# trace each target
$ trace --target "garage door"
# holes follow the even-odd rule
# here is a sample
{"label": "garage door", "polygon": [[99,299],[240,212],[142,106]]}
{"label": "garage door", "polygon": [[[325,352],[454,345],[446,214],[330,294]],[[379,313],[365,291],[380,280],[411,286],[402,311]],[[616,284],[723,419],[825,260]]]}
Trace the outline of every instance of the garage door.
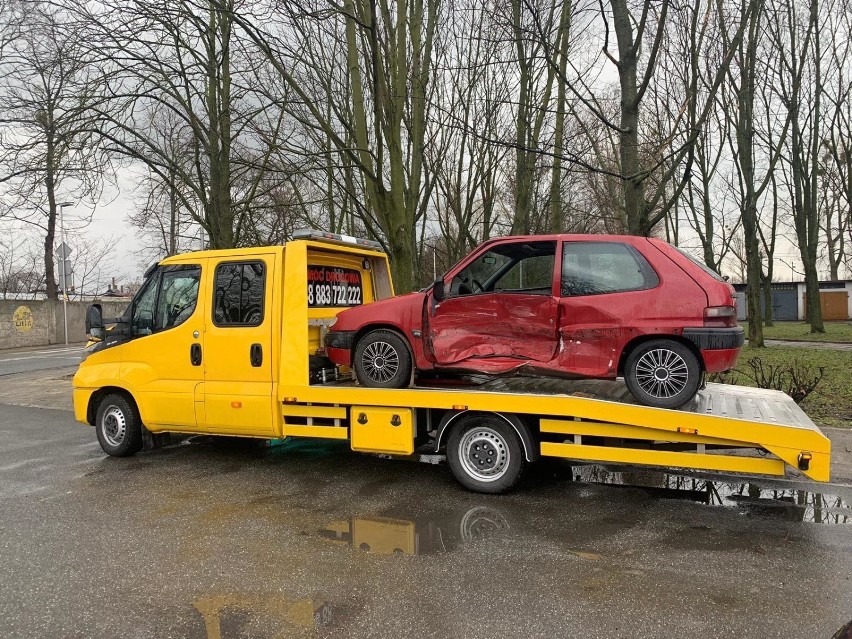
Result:
{"label": "garage door", "polygon": [[[842,321],[850,319],[848,312],[848,291],[820,291],[820,302],[822,317],[823,321]],[[804,297],[806,309],[807,309],[807,301]]]}
{"label": "garage door", "polygon": [[845,320],[849,319],[848,312],[848,291],[834,291],[832,292],[820,292],[820,302],[823,319],[827,321],[840,320]]}
{"label": "garage door", "polygon": [[793,321],[798,320],[798,309],[796,289],[792,287],[785,289],[777,288],[773,287],[772,294],[772,305],[773,319],[780,321]]}

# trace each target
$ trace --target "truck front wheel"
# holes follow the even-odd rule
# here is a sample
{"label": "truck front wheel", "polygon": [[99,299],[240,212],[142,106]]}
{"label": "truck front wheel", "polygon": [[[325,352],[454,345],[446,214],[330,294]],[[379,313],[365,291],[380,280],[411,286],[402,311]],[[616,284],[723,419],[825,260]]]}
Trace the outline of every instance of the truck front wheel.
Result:
{"label": "truck front wheel", "polygon": [[127,398],[119,394],[110,394],[103,398],[99,403],[96,415],[95,425],[97,437],[102,449],[109,455],[120,457],[131,456],[140,451],[143,445],[141,420],[137,410]]}
{"label": "truck front wheel", "polygon": [[515,486],[522,476],[526,463],[520,438],[512,427],[505,421],[491,415],[472,415],[460,419],[453,427],[447,445],[447,457],[449,465],[455,477],[463,486],[475,492],[496,494],[509,491]]}

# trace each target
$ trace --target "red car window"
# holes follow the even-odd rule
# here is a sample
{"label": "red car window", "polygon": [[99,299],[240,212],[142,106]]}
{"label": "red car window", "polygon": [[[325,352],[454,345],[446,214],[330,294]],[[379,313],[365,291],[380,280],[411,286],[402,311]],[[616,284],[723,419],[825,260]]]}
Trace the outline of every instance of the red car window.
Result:
{"label": "red car window", "polygon": [[646,259],[633,247],[626,244],[611,242],[565,242],[563,249],[561,295],[569,296],[592,295],[650,289],[659,285],[659,278]]}

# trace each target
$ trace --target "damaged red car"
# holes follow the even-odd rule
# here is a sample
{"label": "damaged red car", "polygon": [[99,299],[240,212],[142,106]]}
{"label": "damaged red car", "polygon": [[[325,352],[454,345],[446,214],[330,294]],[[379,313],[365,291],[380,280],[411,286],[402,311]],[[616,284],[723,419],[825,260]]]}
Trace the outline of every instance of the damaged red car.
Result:
{"label": "damaged red car", "polygon": [[367,387],[400,388],[412,384],[416,376],[464,373],[517,374],[614,379],[622,375],[629,389],[641,404],[672,409],[691,401],[703,382],[704,374],[733,369],[745,336],[737,324],[733,287],[713,271],[666,242],[652,238],[608,235],[556,235],[495,238],[481,245],[427,289],[342,311],[324,339],[328,356],[334,363],[353,367],[359,383]]}

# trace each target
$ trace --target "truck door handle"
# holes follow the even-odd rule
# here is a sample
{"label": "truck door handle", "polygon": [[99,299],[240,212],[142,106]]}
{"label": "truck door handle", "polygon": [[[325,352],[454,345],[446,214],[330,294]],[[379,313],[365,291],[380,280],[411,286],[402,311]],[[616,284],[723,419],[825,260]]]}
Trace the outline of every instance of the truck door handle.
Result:
{"label": "truck door handle", "polygon": [[261,344],[256,343],[251,345],[250,350],[250,362],[253,367],[259,367],[262,365],[263,357],[263,353]]}
{"label": "truck door handle", "polygon": [[201,345],[197,343],[192,343],[190,350],[190,358],[192,366],[200,366],[202,361],[202,350]]}

